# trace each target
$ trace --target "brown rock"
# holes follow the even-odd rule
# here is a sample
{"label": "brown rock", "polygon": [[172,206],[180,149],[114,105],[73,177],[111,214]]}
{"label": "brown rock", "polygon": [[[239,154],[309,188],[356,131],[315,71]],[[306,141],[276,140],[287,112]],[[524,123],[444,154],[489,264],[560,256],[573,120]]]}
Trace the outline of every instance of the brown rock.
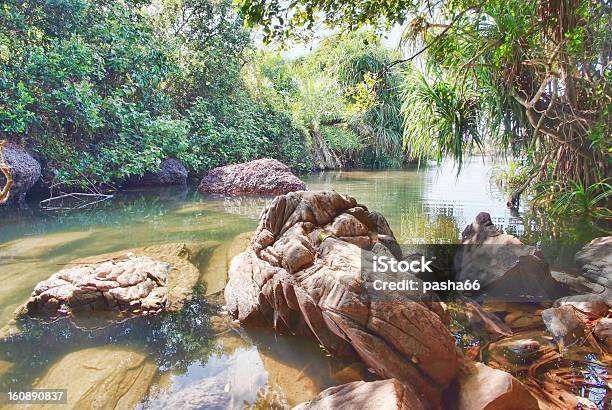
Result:
{"label": "brown rock", "polygon": [[562,349],[574,345],[584,342],[586,335],[586,329],[584,321],[577,313],[574,307],[570,305],[565,305],[558,308],[551,308],[547,309],[542,312],[542,319],[547,329],[559,344]]}
{"label": "brown rock", "polygon": [[260,159],[245,163],[225,166],[213,169],[203,178],[198,188],[199,192],[229,195],[275,195],[307,189],[305,184],[291,172],[290,168],[275,159]]}
{"label": "brown rock", "polygon": [[492,222],[489,214],[485,212],[480,212],[473,223],[467,226],[462,233],[462,245],[456,261],[458,272],[458,280],[462,281],[471,280],[478,280],[482,291],[489,299],[519,302],[551,302],[562,296],[566,296],[569,291],[566,286],[556,281],[552,276],[548,265],[540,253],[532,246],[525,245],[514,236],[499,232]]}
{"label": "brown rock", "polygon": [[350,410],[354,409],[373,410],[383,409],[387,410],[424,410],[429,408],[418,394],[408,386],[394,379],[383,380],[370,382],[358,381],[326,389],[310,401],[301,404],[293,408],[293,410]]}
{"label": "brown rock", "polygon": [[516,379],[509,373],[491,368],[482,363],[469,363],[465,369],[466,373],[461,375],[458,379],[459,389],[459,393],[457,403],[457,410],[514,410],[518,409],[525,410],[535,410],[539,409],[537,400],[531,395],[524,385]]}
{"label": "brown rock", "polygon": [[597,323],[593,330],[593,334],[602,344],[608,352],[612,353],[612,318],[601,318]]}
{"label": "brown rock", "polygon": [[605,316],[608,312],[610,306],[605,298],[600,295],[590,294],[585,294],[583,295],[577,295],[561,298],[555,302],[555,307],[569,305],[573,307],[591,318],[597,318]]}
{"label": "brown rock", "polygon": [[193,251],[184,244],[166,244],[107,254],[75,261],[66,268],[54,274],[50,278],[39,283],[26,303],[16,313],[17,317],[28,315],[32,316],[53,317],[69,315],[74,316],[93,312],[108,311],[120,311],[132,315],[154,314],[163,311],[178,311],[191,296],[199,278],[200,272],[189,260],[194,258]]}
{"label": "brown rock", "polygon": [[333,229],[339,229],[342,234],[368,238],[368,247],[381,246],[375,226],[368,219],[355,216],[370,214],[366,207],[357,205],[355,199],[335,192],[296,192],[275,198],[262,213],[259,226],[248,249],[234,258],[230,266],[228,283],[224,292],[228,311],[244,324],[272,325],[276,330],[315,337],[330,353],[338,354],[355,352],[383,378],[395,378],[412,386],[435,402],[454,376],[458,367],[454,340],[440,316],[445,313],[438,303],[428,303],[428,297],[418,292],[392,292],[375,295],[372,291],[372,277],[362,276],[362,252],[369,252],[345,240],[334,237]]}
{"label": "brown rock", "polygon": [[[51,367],[33,387],[37,389],[67,389],[67,403],[65,408],[80,409],[122,409],[133,408],[140,402],[147,391],[157,371],[157,366],[147,360],[145,355],[138,352],[111,347],[97,347],[76,351],[65,356],[55,363]],[[56,409],[58,404],[36,405],[36,409]]]}

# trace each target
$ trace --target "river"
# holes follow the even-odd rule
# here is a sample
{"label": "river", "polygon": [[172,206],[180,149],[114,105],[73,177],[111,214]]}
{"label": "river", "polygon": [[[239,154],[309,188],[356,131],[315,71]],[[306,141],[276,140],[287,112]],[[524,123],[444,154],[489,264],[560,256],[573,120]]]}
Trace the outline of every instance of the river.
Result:
{"label": "river", "polygon": [[[374,377],[360,365],[327,356],[314,342],[264,331],[240,330],[241,338],[232,332],[213,335],[210,322],[201,319],[213,314],[206,303],[193,303],[192,312],[157,320],[154,330],[128,325],[101,330],[79,330],[61,322],[47,327],[33,324],[25,331],[27,337],[16,346],[6,343],[1,346],[0,357],[8,366],[0,378],[0,390],[36,384],[58,360],[70,353],[89,348],[108,354],[101,345],[138,352],[156,367],[147,395],[138,406],[142,408],[186,406],[182,398],[200,399],[203,391],[221,390],[229,394],[230,400],[222,405],[236,408],[245,405],[265,407],[287,407],[311,398],[323,389],[360,377]],[[36,284],[75,259],[142,246],[174,242],[210,242],[217,246],[228,246],[238,234],[255,230],[259,213],[270,197],[226,198],[201,195],[192,188],[165,188],[120,192],[112,199],[93,208],[62,213],[35,211],[15,214],[0,221],[0,328],[8,323],[17,307],[27,298]],[[500,229],[518,236],[528,243],[541,245],[554,265],[561,268],[572,263],[566,256],[600,233],[589,223],[550,224],[530,217],[528,209],[522,207],[517,211],[507,210],[505,196],[495,184],[495,176],[503,166],[503,161],[472,157],[458,177],[453,164],[431,165],[420,169],[371,171],[361,170],[320,172],[302,176],[310,190],[331,189],[354,196],[361,203],[384,214],[400,243],[456,243],[464,227],[481,211],[487,211]],[[200,267],[206,295],[221,290],[225,276],[225,263],[209,266],[212,260],[204,258]],[[593,393],[576,385],[576,393],[589,397]],[[79,373],[70,376],[78,380]]]}

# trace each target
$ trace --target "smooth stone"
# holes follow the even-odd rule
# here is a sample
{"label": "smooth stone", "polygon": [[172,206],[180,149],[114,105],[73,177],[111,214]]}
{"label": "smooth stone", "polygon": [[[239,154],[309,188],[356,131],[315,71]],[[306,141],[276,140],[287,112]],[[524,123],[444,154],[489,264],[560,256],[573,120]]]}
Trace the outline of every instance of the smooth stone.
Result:
{"label": "smooth stone", "polygon": [[309,402],[301,403],[292,410],[351,410],[355,409],[368,410],[425,410],[430,408],[426,402],[409,386],[401,383],[394,379],[383,380],[370,382],[358,381],[326,389]]}
{"label": "smooth stone", "polygon": [[516,409],[527,410],[539,410],[537,399],[533,397],[526,387],[509,373],[489,367],[482,363],[469,363],[458,378],[459,391],[456,408],[460,410],[512,410]]}
{"label": "smooth stone", "polygon": [[608,312],[610,306],[607,300],[600,295],[589,294],[580,295],[570,296],[558,299],[553,306],[557,307],[569,305],[575,308],[593,318],[604,317]]}
{"label": "smooth stone", "polygon": [[[143,353],[116,347],[97,347],[85,349],[70,353],[51,365],[50,369],[32,386],[37,389],[67,389],[67,403],[66,408],[79,409],[132,409],[143,399],[149,388],[157,371],[157,366],[148,360]],[[57,409],[57,404],[46,404],[36,408],[52,410]]]}
{"label": "smooth stone", "polygon": [[227,281],[227,274],[232,258],[245,250],[250,242],[253,232],[247,232],[237,235],[230,243],[225,243],[215,248],[210,256],[203,269],[200,280],[206,284],[206,295],[211,295],[223,290]]}

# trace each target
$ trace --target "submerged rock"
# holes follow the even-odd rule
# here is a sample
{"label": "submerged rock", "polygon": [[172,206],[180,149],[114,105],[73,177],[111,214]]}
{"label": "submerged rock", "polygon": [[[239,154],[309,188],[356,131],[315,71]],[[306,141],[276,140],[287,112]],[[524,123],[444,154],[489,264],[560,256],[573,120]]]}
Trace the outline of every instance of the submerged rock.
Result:
{"label": "submerged rock", "polygon": [[456,407],[459,410],[510,410],[514,409],[531,410],[535,410],[539,409],[538,402],[531,394],[526,387],[509,373],[489,367],[482,363],[469,363],[464,373],[458,377],[458,390],[459,392]]}
{"label": "submerged rock", "polygon": [[542,319],[547,329],[559,344],[563,348],[582,343],[586,337],[586,328],[583,320],[578,315],[574,307],[570,305],[565,305],[558,308],[553,308],[547,309],[542,312]]}
{"label": "submerged rock", "polygon": [[199,185],[198,190],[203,193],[208,193],[230,195],[277,195],[295,191],[306,190],[306,185],[292,173],[289,167],[275,159],[260,159],[245,163],[225,166],[216,168],[208,172]]}
{"label": "submerged rock", "polygon": [[382,409],[389,410],[424,410],[430,408],[410,387],[394,379],[383,380],[370,382],[358,381],[326,389],[314,398],[293,408],[293,410],[322,410],[351,409],[374,410]]}
{"label": "submerged rock", "polygon": [[[32,188],[39,179],[41,175],[41,169],[40,165],[25,149],[18,145],[9,143],[4,148],[4,157],[6,161],[11,168],[11,173],[13,180],[13,185],[11,189],[7,204],[12,205],[24,205],[27,192]],[[6,179],[2,173],[0,173],[0,187],[4,187]]]}
{"label": "submerged rock", "polygon": [[608,288],[612,288],[612,236],[608,236],[594,239],[580,250],[575,256],[575,262],[581,270],[583,275],[591,281],[598,283]]}
{"label": "submerged rock", "polygon": [[532,246],[525,245],[514,236],[499,232],[492,222],[489,213],[482,212],[477,215],[476,220],[465,228],[462,234],[462,245],[456,261],[459,281],[478,280],[484,295],[489,299],[519,302],[524,301],[534,302],[553,301],[560,297],[567,295],[569,291],[566,286],[558,282],[552,277],[548,264],[540,253]]}
{"label": "submerged rock", "polygon": [[434,402],[455,375],[458,365],[454,339],[441,318],[446,318],[441,306],[419,292],[388,292],[375,296],[371,293],[372,283],[361,275],[362,252],[370,252],[360,248],[391,247],[390,243],[397,245],[383,217],[356,203],[356,199],[333,192],[298,192],[276,197],[262,213],[259,226],[248,249],[232,260],[225,295],[229,312],[243,324],[272,325],[276,330],[315,337],[330,353],[339,354],[356,352],[380,377],[393,378],[411,385]]}
{"label": "submerged rock", "polygon": [[[36,316],[40,317],[77,316],[95,312],[119,311],[127,314],[140,315],[170,311],[178,311],[191,296],[199,278],[200,272],[190,261],[197,250],[184,244],[166,244],[107,254],[76,261],[37,285],[28,301],[17,311],[16,316]],[[206,248],[205,244],[199,248]]]}
{"label": "submerged rock", "polygon": [[[144,397],[157,371],[157,366],[148,360],[144,354],[135,351],[112,347],[98,347],[85,349],[70,353],[52,365],[39,381],[34,384],[33,388],[40,389],[67,389],[67,401],[66,408],[77,409],[127,409],[134,408]],[[57,409],[57,404],[36,405],[40,409]]]}
{"label": "submerged rock", "polygon": [[148,172],[139,178],[133,178],[128,181],[127,185],[132,187],[139,186],[158,186],[181,185],[186,185],[188,175],[188,171],[180,160],[173,158],[167,158],[162,161],[157,172]]}

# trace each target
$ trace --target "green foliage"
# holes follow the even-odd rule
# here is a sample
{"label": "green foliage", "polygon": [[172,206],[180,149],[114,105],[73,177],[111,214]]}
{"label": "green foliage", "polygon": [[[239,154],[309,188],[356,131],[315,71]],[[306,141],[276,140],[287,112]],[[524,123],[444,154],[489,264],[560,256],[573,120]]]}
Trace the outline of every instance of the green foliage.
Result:
{"label": "green foliage", "polygon": [[[568,216],[575,215],[592,216],[603,219],[612,219],[612,212],[608,206],[612,198],[612,188],[607,179],[588,186],[580,182],[571,180],[565,185],[556,181],[537,184],[534,188],[538,192],[535,198],[535,205],[547,204],[548,212],[553,216]],[[553,206],[548,206],[551,202]]]}
{"label": "green foliage", "polygon": [[112,185],[156,169],[164,158],[175,157],[183,161],[190,171],[200,173],[211,167],[266,156],[279,158],[300,171],[310,167],[308,156],[303,154],[304,137],[285,112],[254,100],[246,90],[241,73],[247,47],[251,46],[249,35],[227,1],[163,0],[150,7],[145,2],[133,0],[35,0],[29,1],[9,0],[0,5],[0,136],[19,142],[37,151],[45,166],[45,180],[67,186]]}
{"label": "green foliage", "polygon": [[401,78],[396,70],[385,71],[385,67],[396,57],[395,53],[385,48],[376,34],[371,31],[363,30],[327,38],[311,53],[294,61],[285,61],[274,55],[264,55],[259,58],[260,62],[252,71],[251,85],[262,98],[278,107],[289,107],[297,124],[308,132],[319,130],[333,151],[346,165],[372,167],[402,164],[402,133],[403,121],[400,96],[398,92]]}
{"label": "green foliage", "polygon": [[479,108],[477,98],[457,91],[456,87],[444,81],[438,80],[435,84],[431,85],[423,75],[415,75],[411,73],[407,79],[404,90],[404,103],[403,110],[406,117],[405,126],[405,140],[406,148],[412,157],[423,158],[433,157],[440,161],[447,157],[455,158],[459,171],[462,165],[464,152],[472,149],[474,145],[480,149],[483,149],[483,139],[478,128]]}
{"label": "green foliage", "polygon": [[[568,185],[573,181],[584,187],[604,188],[597,183],[610,175],[612,164],[612,122],[608,121],[612,96],[612,31],[612,9],[609,2],[586,0],[559,1],[543,0],[464,0],[437,2],[421,1],[368,1],[358,0],[338,1],[298,0],[289,3],[258,0],[239,0],[239,5],[248,23],[262,26],[267,39],[285,41],[303,34],[322,23],[334,29],[353,30],[366,26],[387,29],[395,23],[404,27],[403,40],[407,55],[400,62],[419,61],[427,74],[428,86],[412,78],[408,79],[407,96],[418,101],[405,100],[404,111],[407,115],[406,144],[411,153],[421,156],[451,156],[461,162],[463,152],[483,142],[486,135],[493,147],[528,158],[534,176]],[[423,112],[425,101],[436,103],[435,107]],[[487,136],[482,129],[490,129]]]}

